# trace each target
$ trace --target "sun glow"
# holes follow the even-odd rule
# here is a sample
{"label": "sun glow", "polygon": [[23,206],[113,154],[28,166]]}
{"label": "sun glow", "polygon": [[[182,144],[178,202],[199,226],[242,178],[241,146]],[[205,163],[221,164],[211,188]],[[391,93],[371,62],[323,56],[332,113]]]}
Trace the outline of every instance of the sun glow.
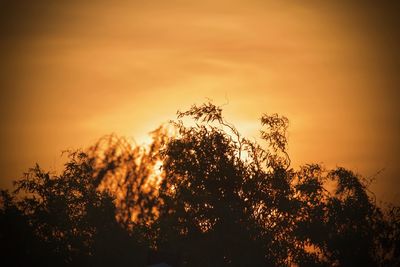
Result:
{"label": "sun glow", "polygon": [[101,136],[113,132],[125,136],[133,136],[139,144],[150,144],[152,139],[146,134],[161,123],[175,118],[176,109],[184,109],[194,103],[202,103],[209,97],[226,109],[226,116],[245,136],[258,138],[258,118],[265,112],[274,112],[287,116],[291,121],[290,151],[295,163],[322,161],[330,166],[340,165],[358,169],[367,176],[385,167],[385,177],[379,180],[378,195],[390,198],[397,194],[395,185],[400,172],[397,156],[399,149],[399,126],[397,68],[397,28],[386,20],[390,12],[381,18],[378,14],[385,9],[369,9],[367,5],[357,5],[327,2],[315,4],[291,1],[224,1],[173,2],[153,1],[145,4],[130,0],[116,5],[101,0],[95,5],[74,1],[69,1],[44,7],[42,2],[34,4],[36,12],[10,4],[14,12],[5,12],[1,18],[6,26],[1,44],[5,52],[2,58],[2,82],[1,99],[4,111],[2,139],[4,148],[1,156],[2,186],[10,187],[12,180],[37,161],[48,167],[58,158],[59,152],[65,149],[86,146]]}

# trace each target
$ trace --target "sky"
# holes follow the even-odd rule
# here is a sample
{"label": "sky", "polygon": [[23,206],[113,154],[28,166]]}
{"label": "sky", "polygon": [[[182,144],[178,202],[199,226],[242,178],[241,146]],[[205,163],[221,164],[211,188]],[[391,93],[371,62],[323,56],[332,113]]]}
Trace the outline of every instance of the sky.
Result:
{"label": "sky", "polygon": [[141,143],[149,139],[146,134],[162,123],[174,118],[177,110],[184,110],[196,103],[200,104],[211,98],[216,105],[224,105],[225,117],[249,138],[258,138],[259,119],[263,113],[277,113],[290,118],[289,151],[294,167],[308,163],[323,163],[328,169],[343,165],[366,177],[371,177],[382,170],[372,187],[380,201],[400,202],[400,162],[398,154],[400,150],[399,75],[400,63],[398,18],[399,4],[343,1],[175,1],[100,1],[0,0],[0,97],[1,119],[0,187],[10,188],[14,179],[36,163],[50,170],[57,170],[62,163],[61,150],[88,147],[103,135],[113,133],[131,138]]}

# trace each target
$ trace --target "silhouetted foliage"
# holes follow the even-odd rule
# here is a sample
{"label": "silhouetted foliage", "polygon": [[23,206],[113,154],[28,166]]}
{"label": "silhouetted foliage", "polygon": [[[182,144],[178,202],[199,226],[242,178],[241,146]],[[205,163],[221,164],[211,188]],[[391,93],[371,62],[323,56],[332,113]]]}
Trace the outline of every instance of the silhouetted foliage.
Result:
{"label": "silhouetted foliage", "polygon": [[152,132],[153,142],[147,146],[133,145],[125,139],[114,136],[106,136],[87,150],[69,152],[69,158],[61,175],[49,173],[36,166],[17,181],[13,192],[1,191],[1,254],[16,266],[38,265],[45,266],[140,266],[163,261],[174,266],[399,266],[400,208],[395,206],[378,206],[368,187],[370,182],[344,168],[328,170],[317,164],[305,165],[296,170],[291,167],[287,149],[288,141],[287,137],[288,119],[275,114],[262,116],[260,136],[266,145],[261,145],[242,136],[236,128],[224,119],[221,108],[209,103],[198,106],[194,105],[187,111],[177,113],[177,120]]}
{"label": "silhouetted foliage", "polygon": [[[2,226],[2,244],[11,245],[18,250],[11,249],[13,254],[3,254],[7,256],[21,254],[26,256],[11,258],[15,262],[15,266],[29,265],[52,266],[108,266],[135,256],[135,248],[140,250],[139,246],[115,220],[115,209],[112,196],[106,191],[98,191],[98,183],[93,175],[95,171],[90,159],[85,152],[69,152],[69,159],[64,168],[62,174],[58,176],[44,171],[37,165],[28,171],[21,180],[15,182],[15,190],[13,196],[4,191],[2,197],[2,211],[1,216]],[[13,234],[9,232],[10,228],[14,230],[19,238],[14,240]],[[114,244],[119,244],[119,250],[114,249]]]}

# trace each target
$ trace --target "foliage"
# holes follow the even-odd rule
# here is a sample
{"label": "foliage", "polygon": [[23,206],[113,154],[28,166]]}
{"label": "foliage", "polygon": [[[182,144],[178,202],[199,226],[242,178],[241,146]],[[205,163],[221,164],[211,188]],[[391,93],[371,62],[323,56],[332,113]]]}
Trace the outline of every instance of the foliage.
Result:
{"label": "foliage", "polygon": [[[188,110],[177,114],[177,120],[152,132],[154,142],[148,146],[133,146],[126,140],[112,135],[105,137],[84,152],[69,152],[69,160],[60,176],[46,172],[36,166],[15,183],[14,192],[2,191],[0,216],[2,252],[5,257],[14,259],[15,265],[115,265],[144,266],[149,263],[163,261],[175,266],[393,266],[399,265],[400,212],[397,206],[378,206],[368,188],[369,183],[350,171],[343,168],[328,170],[317,164],[304,165],[297,170],[291,167],[287,147],[288,119],[275,114],[262,116],[260,135],[267,145],[263,146],[240,135],[239,131],[222,116],[222,109],[209,102],[199,106],[194,105]],[[188,126],[185,122],[191,118],[194,122]]]}
{"label": "foliage", "polygon": [[[89,265],[104,266],[135,256],[134,251],[124,249],[123,244],[134,248],[138,246],[115,220],[115,209],[112,196],[106,191],[100,192],[97,188],[98,183],[93,178],[94,170],[91,161],[86,153],[77,151],[69,153],[69,161],[65,164],[64,171],[58,176],[44,171],[37,165],[28,171],[21,180],[15,182],[15,190],[11,196],[8,192],[3,191],[2,197],[3,201],[1,217],[2,227],[2,236],[5,245],[14,247],[6,251],[1,252],[8,256],[23,253],[24,257],[14,257],[15,266],[28,265],[55,266],[85,266]],[[23,231],[24,235],[15,241],[9,232],[10,228],[17,233]],[[113,243],[121,244],[121,250],[117,252],[113,250]]]}

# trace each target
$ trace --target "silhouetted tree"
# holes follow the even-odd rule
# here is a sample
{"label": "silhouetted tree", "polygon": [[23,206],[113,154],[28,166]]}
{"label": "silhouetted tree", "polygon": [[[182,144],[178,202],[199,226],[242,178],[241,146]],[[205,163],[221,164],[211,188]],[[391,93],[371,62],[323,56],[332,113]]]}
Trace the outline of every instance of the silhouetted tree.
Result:
{"label": "silhouetted tree", "polygon": [[[37,165],[25,174],[24,178],[15,182],[16,189],[13,196],[4,191],[2,196],[3,204],[1,216],[2,225],[7,224],[18,233],[14,233],[17,240],[10,242],[17,247],[20,253],[24,253],[26,257],[19,258],[12,254],[3,254],[11,263],[16,262],[16,266],[26,265],[57,266],[108,266],[124,262],[132,258],[131,262],[141,262],[135,256],[140,248],[139,244],[129,236],[128,232],[121,227],[115,219],[115,207],[113,203],[113,198],[109,192],[98,190],[99,181],[95,179],[93,165],[86,153],[77,151],[68,153],[69,158],[61,175],[57,176],[43,170]],[[2,242],[6,244],[14,237],[9,232],[10,227],[2,227]],[[118,250],[114,250],[114,244],[118,244]],[[23,264],[19,263],[23,259]]]}
{"label": "silhouetted tree", "polygon": [[0,250],[2,261],[8,262],[9,266],[23,266],[36,265],[40,262],[40,257],[46,255],[38,253],[42,245],[35,236],[33,227],[29,223],[28,219],[16,205],[15,200],[12,194],[5,190],[1,190],[1,194],[0,227],[1,231],[0,238]]}
{"label": "silhouetted tree", "polygon": [[399,263],[400,212],[397,206],[378,206],[368,187],[370,182],[344,168],[328,170],[317,164],[304,165],[297,170],[293,168],[287,150],[287,137],[288,119],[275,114],[262,116],[260,137],[265,142],[263,146],[242,136],[237,129],[223,117],[221,108],[210,103],[194,106],[184,112],[178,112],[177,120],[154,131],[152,144],[145,146],[133,145],[125,139],[113,135],[105,137],[85,151],[70,152],[62,174],[58,175],[47,172],[36,166],[15,183],[15,192],[2,191],[0,216],[2,255],[16,266],[36,265],[51,266],[140,266],[163,261],[175,266],[395,266]]}
{"label": "silhouetted tree", "polygon": [[[293,264],[304,266],[378,266],[384,264],[384,259],[398,260],[398,226],[399,214],[392,208],[390,220],[385,220],[382,211],[376,204],[373,196],[368,194],[367,183],[350,171],[340,168],[330,171],[323,170],[321,166],[313,164],[304,166],[297,171],[290,167],[290,159],[287,153],[287,135],[288,119],[275,114],[262,116],[261,123],[264,128],[260,133],[267,145],[263,147],[241,136],[236,128],[224,119],[220,108],[208,103],[201,106],[192,106],[187,112],[178,112],[178,118],[191,117],[195,122],[190,126],[186,126],[181,119],[173,123],[179,133],[167,142],[162,152],[165,177],[160,188],[161,209],[159,217],[154,226],[157,232],[157,245],[160,250],[179,255],[181,265],[190,266],[196,265],[217,266],[227,265],[244,266],[289,266]],[[390,252],[379,243],[381,234],[389,241]]]}
{"label": "silhouetted tree", "polygon": [[[288,188],[285,170],[280,157],[263,150],[255,144],[241,137],[236,129],[222,118],[221,109],[209,104],[200,107],[194,106],[187,112],[178,113],[178,117],[191,116],[201,124],[191,127],[184,127],[182,120],[174,124],[178,130],[178,135],[170,140],[162,152],[164,165],[165,177],[160,189],[160,197],[164,204],[160,212],[160,217],[157,223],[159,233],[158,242],[163,249],[171,248],[181,255],[181,264],[190,266],[195,265],[218,266],[227,265],[258,265],[262,264],[279,265],[286,263],[287,254],[284,250],[290,246],[291,239],[279,237],[285,235],[289,221],[280,218],[284,203],[290,203],[285,193]],[[276,132],[269,136],[275,149],[285,150],[283,146],[278,147],[278,139],[282,137]],[[281,123],[284,119],[276,118]]]}

